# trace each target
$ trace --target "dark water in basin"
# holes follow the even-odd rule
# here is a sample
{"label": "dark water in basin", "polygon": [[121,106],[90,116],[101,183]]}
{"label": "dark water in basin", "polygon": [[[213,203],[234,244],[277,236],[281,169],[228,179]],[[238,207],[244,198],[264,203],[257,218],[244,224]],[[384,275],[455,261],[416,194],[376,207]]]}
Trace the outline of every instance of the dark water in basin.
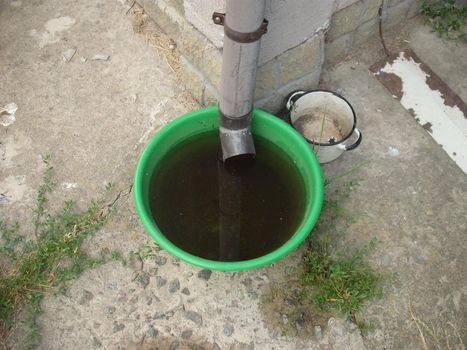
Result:
{"label": "dark water in basin", "polygon": [[268,140],[255,135],[255,144],[257,154],[255,158],[229,159],[225,165],[220,159],[221,152],[218,131],[213,131],[188,140],[176,146],[162,160],[151,179],[150,194],[150,207],[155,223],[163,234],[178,247],[194,255],[212,260],[225,261],[240,261],[254,258],[267,254],[284,244],[295,232],[302,219],[305,203],[303,181],[294,164],[280,149]]}

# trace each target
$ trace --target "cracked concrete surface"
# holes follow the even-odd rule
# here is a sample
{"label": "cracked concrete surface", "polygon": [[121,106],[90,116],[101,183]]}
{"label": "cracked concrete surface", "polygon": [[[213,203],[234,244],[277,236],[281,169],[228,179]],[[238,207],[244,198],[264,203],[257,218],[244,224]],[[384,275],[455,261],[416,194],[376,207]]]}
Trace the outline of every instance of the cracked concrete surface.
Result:
{"label": "cracked concrete surface", "polygon": [[[58,186],[51,198],[51,207],[59,207],[64,199],[76,199],[80,208],[104,191],[105,184],[111,182],[121,189],[130,183],[139,153],[151,136],[172,119],[188,111],[183,89],[161,56],[134,33],[125,13],[128,7],[121,2],[88,0],[82,2],[41,0],[37,1],[5,1],[1,3],[0,20],[2,24],[0,57],[1,67],[0,95],[2,106],[13,101],[18,105],[15,123],[1,129],[1,152],[0,189],[5,196],[0,208],[2,217],[28,224],[36,190],[40,182],[42,169],[41,155],[51,154]],[[41,332],[41,349],[120,348],[181,348],[204,344],[204,348],[267,349],[319,348],[318,341],[281,337],[280,330],[271,331],[264,322],[260,309],[261,288],[268,283],[267,268],[251,272],[234,274],[201,271],[160,252],[157,259],[146,262],[143,270],[113,263],[88,271],[71,284],[66,294],[45,299],[42,305],[44,312],[39,321]],[[111,221],[85,244],[93,255],[104,249],[119,249],[126,254],[139,249],[149,241],[134,212],[131,201],[127,197]],[[319,343],[362,344],[362,339],[355,327],[341,320],[333,320]],[[67,63],[61,56],[70,48],[77,48],[74,55]],[[13,348],[21,348],[21,331],[9,344]],[[109,60],[90,60],[96,54],[109,55]]]}
{"label": "cracked concrete surface", "polygon": [[[370,256],[371,263],[383,272],[396,274],[395,278],[385,281],[383,298],[370,302],[362,315],[370,327],[364,338],[355,325],[345,320],[330,318],[322,334],[300,330],[298,336],[281,334],[282,314],[264,311],[264,296],[281,280],[290,278],[290,267],[297,266],[303,248],[270,266],[251,271],[235,273],[211,272],[187,265],[161,251],[140,266],[127,266],[114,262],[87,271],[71,284],[64,295],[46,297],[42,305],[44,312],[39,319],[42,349],[366,349],[421,349],[422,345],[416,328],[408,313],[407,304],[411,302],[417,317],[449,331],[449,322],[462,330],[465,325],[466,267],[465,255],[467,178],[426,133],[370,73],[364,59],[355,58],[329,71],[329,87],[342,93],[355,107],[364,136],[362,146],[323,168],[328,177],[363,161],[370,162],[357,173],[362,182],[342,205],[365,213],[350,227],[349,234],[335,243],[340,248],[359,246],[376,237],[380,242]],[[51,206],[58,208],[64,199],[75,199],[81,207],[104,191],[105,182],[114,182],[119,189],[129,185],[139,153],[150,137],[171,120],[188,111],[183,89],[162,57],[133,32],[122,1],[63,1],[58,4],[52,0],[0,1],[0,77],[0,108],[11,102],[17,103],[16,122],[6,127],[0,126],[0,191],[6,199],[0,198],[1,217],[29,224],[31,209],[42,172],[41,155],[51,154],[59,186],[51,199]],[[90,254],[98,254],[101,249],[118,249],[127,254],[150,242],[134,211],[131,198],[120,201],[117,213],[105,227],[85,243]],[[78,50],[68,63],[62,59],[62,53],[73,47]],[[109,60],[91,61],[91,57],[99,53],[110,56]],[[13,348],[21,348],[21,333],[9,345]]]}

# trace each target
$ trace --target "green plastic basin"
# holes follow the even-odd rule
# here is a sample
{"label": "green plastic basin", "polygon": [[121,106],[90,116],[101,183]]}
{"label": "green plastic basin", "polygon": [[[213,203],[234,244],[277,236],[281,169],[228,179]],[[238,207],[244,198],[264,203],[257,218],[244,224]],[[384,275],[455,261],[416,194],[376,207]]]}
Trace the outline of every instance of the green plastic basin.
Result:
{"label": "green plastic basin", "polygon": [[159,163],[168,152],[177,144],[196,135],[218,128],[218,107],[213,106],[191,112],[178,118],[166,126],[154,136],[146,147],[139,160],[136,168],[133,191],[136,210],[145,228],[153,239],[164,249],[174,256],[190,264],[213,270],[231,271],[253,269],[273,262],[285,256],[299,246],[311,231],[318,218],[321,209],[323,196],[323,181],[319,163],[308,144],[301,135],[286,123],[274,116],[261,110],[255,109],[252,120],[252,135],[259,135],[273,142],[295,161],[305,185],[305,196],[306,203],[302,221],[297,230],[285,244],[265,255],[254,259],[231,262],[224,262],[205,259],[191,254],[174,245],[159,229],[151,214],[149,203],[149,186],[151,178]]}

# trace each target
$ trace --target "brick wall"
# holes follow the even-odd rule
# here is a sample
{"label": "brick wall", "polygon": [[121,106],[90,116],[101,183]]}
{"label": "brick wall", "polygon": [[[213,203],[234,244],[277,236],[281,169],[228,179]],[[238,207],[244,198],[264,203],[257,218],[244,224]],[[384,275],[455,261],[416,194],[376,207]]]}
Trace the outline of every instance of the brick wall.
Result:
{"label": "brick wall", "polygon": [[[358,0],[350,3],[346,2],[347,6],[341,8],[333,14],[328,32],[326,34],[325,54],[327,63],[336,63],[348,54],[352,50],[378,34],[379,27],[378,20],[378,10],[382,3],[382,0]],[[422,0],[384,0],[383,13],[382,15],[384,28],[390,28],[415,16],[420,11]]]}
{"label": "brick wall", "polygon": [[[269,59],[258,68],[255,95],[255,105],[273,113],[278,111],[284,104],[286,96],[293,90],[317,88],[322,65],[326,63],[335,63],[342,59],[351,51],[378,33],[378,11],[382,0],[339,0],[330,21],[328,20],[314,32],[297,45],[284,51]],[[222,62],[221,48],[218,47],[188,21],[186,19],[182,0],[139,0],[146,11],[175,41],[181,56],[180,58],[182,79],[187,88],[202,105],[217,104]],[[392,27],[416,15],[421,7],[421,0],[385,0],[383,18],[385,28]]]}

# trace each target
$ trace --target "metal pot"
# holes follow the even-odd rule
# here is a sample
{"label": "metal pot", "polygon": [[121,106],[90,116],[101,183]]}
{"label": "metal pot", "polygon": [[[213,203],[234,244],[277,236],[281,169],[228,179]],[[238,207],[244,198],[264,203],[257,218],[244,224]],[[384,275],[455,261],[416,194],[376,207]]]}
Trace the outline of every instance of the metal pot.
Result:
{"label": "metal pot", "polygon": [[354,149],[361,143],[362,135],[360,131],[356,126],[357,119],[354,109],[347,100],[335,92],[324,90],[311,90],[307,91],[297,91],[292,93],[287,101],[286,107],[289,112],[290,122],[293,127],[306,139],[315,153],[320,163],[327,163],[336,159],[346,151]]}

